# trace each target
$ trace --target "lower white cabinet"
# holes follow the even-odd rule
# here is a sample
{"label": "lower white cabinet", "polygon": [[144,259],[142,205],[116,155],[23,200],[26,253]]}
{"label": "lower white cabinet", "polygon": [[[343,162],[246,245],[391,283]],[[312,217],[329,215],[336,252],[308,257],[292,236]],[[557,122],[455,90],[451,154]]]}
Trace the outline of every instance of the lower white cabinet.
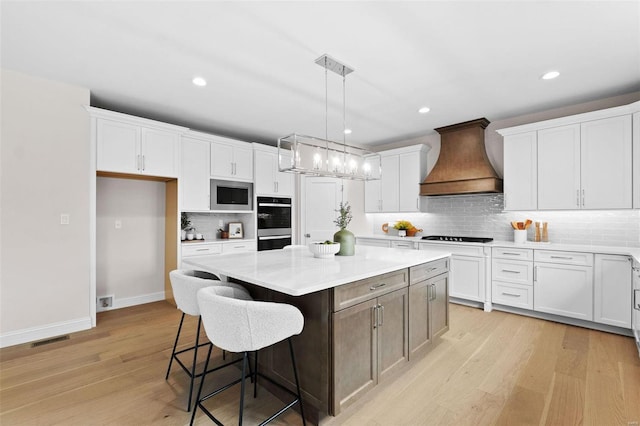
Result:
{"label": "lower white cabinet", "polygon": [[534,268],[534,310],[547,313],[589,321],[593,321],[593,271],[591,266],[538,262],[536,260]]}
{"label": "lower white cabinet", "polygon": [[492,302],[503,305],[516,307],[524,309],[533,309],[534,294],[533,293],[533,250],[529,249],[515,249],[493,248],[492,253]]}
{"label": "lower white cabinet", "polygon": [[242,240],[244,241],[233,242],[229,241],[224,243],[222,249],[222,253],[234,253],[243,252],[256,251],[256,240]]}
{"label": "lower white cabinet", "polygon": [[483,302],[485,301],[485,257],[475,257],[452,255],[450,265],[450,288],[449,293],[451,297],[456,297],[468,300]]}
{"label": "lower white cabinet", "polygon": [[357,238],[356,243],[356,245],[369,246],[379,247],[383,247],[387,248],[390,247],[390,241],[386,240],[371,238]]}
{"label": "lower white cabinet", "polygon": [[596,254],[594,266],[594,321],[604,324],[626,328],[631,328],[632,302],[631,304],[632,282],[631,258],[627,256]]}

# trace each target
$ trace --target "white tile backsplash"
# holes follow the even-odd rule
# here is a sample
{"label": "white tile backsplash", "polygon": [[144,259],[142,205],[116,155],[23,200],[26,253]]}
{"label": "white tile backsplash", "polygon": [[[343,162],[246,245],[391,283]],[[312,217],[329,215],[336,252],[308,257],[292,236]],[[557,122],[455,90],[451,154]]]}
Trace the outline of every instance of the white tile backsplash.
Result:
{"label": "white tile backsplash", "polygon": [[[549,241],[566,244],[587,244],[632,247],[640,247],[640,210],[570,211],[503,212],[503,194],[433,197],[426,198],[427,213],[419,213],[367,214],[372,225],[374,234],[383,234],[381,227],[384,222],[389,223],[390,229],[397,220],[410,220],[416,227],[424,229],[422,235],[441,235],[491,237],[495,240],[513,241],[513,230],[509,222],[529,219],[533,221],[548,222]],[[535,228],[532,224],[528,231],[528,240],[534,240]]]}

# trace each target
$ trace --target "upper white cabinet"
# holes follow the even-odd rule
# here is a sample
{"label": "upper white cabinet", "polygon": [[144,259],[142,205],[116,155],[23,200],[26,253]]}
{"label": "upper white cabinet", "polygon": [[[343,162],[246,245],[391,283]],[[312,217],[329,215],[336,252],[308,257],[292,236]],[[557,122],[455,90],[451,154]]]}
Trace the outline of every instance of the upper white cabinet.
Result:
{"label": "upper white cabinet", "polygon": [[571,125],[538,131],[538,208],[542,210],[567,209],[580,209],[580,125]]}
{"label": "upper white cabinet", "polygon": [[209,183],[210,177],[210,146],[211,144],[209,140],[186,136],[182,138],[181,157],[181,174],[180,178],[181,208],[182,211],[206,211],[210,210],[210,187]]}
{"label": "upper white cabinet", "polygon": [[633,114],[633,163],[633,208],[640,208],[640,111]]}
{"label": "upper white cabinet", "polygon": [[429,147],[424,144],[380,152],[381,157],[382,179],[375,181],[366,181],[365,186],[365,212],[421,212],[421,206],[419,193],[420,189],[419,184],[426,178],[427,164],[427,155]]}
{"label": "upper white cabinet", "polygon": [[538,209],[537,202],[537,132],[533,131],[504,137],[504,177],[503,181],[505,210],[534,210]]}
{"label": "upper white cabinet", "polygon": [[250,143],[215,137],[211,145],[210,170],[211,177],[230,180],[247,181],[253,181],[253,150]]}
{"label": "upper white cabinet", "polygon": [[[640,167],[640,155],[632,147],[640,142],[632,138],[634,125],[640,129],[640,118],[637,118],[640,101],[630,105],[499,130],[504,137],[504,168],[505,210],[625,209],[640,206],[640,172],[634,171]],[[635,120],[639,122],[632,125],[632,112]]]}
{"label": "upper white cabinet", "polygon": [[95,132],[97,153],[96,162],[96,167],[98,171],[168,177],[177,177],[179,173],[179,146],[180,134],[184,129],[179,127],[118,113],[91,108],[92,115],[96,116]]}
{"label": "upper white cabinet", "polygon": [[[277,148],[270,147],[265,145],[253,144],[254,150],[255,178],[255,191],[256,195],[268,195],[284,197],[292,197],[293,193],[293,173],[279,172],[278,152]],[[290,153],[283,153],[284,161],[290,160]]]}

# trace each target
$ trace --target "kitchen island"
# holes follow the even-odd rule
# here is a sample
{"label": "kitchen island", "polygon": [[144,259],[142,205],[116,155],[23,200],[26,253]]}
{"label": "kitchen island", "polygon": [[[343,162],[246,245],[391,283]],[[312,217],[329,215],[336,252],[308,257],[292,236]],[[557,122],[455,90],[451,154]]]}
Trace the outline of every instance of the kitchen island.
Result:
{"label": "kitchen island", "polygon": [[[387,248],[356,246],[356,256],[337,256],[327,259],[315,258],[307,248],[206,256],[184,260],[186,266],[220,275],[245,285],[255,299],[287,303],[297,306],[305,316],[304,332],[294,338],[294,342],[306,415],[310,421],[318,424],[331,415],[335,416],[380,384],[391,379],[429,351],[437,337],[448,330],[448,252],[441,250],[411,251]],[[279,344],[260,352],[259,360],[261,371],[294,388],[294,382],[286,344]]]}

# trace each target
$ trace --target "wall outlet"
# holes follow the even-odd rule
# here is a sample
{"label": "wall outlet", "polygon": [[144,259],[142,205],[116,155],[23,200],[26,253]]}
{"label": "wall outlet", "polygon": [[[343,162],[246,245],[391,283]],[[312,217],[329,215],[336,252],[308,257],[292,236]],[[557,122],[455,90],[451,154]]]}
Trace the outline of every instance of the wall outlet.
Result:
{"label": "wall outlet", "polygon": [[98,312],[113,309],[114,301],[114,296],[112,295],[108,295],[99,297],[98,296],[96,310]]}
{"label": "wall outlet", "polygon": [[121,229],[122,227],[122,221],[120,219],[116,219],[115,222],[115,229]]}
{"label": "wall outlet", "polygon": [[221,218],[218,223],[218,227],[221,229],[223,228],[224,224],[223,220]]}
{"label": "wall outlet", "polygon": [[63,225],[69,225],[70,223],[70,215],[67,213],[62,213],[60,216],[60,224]]}

